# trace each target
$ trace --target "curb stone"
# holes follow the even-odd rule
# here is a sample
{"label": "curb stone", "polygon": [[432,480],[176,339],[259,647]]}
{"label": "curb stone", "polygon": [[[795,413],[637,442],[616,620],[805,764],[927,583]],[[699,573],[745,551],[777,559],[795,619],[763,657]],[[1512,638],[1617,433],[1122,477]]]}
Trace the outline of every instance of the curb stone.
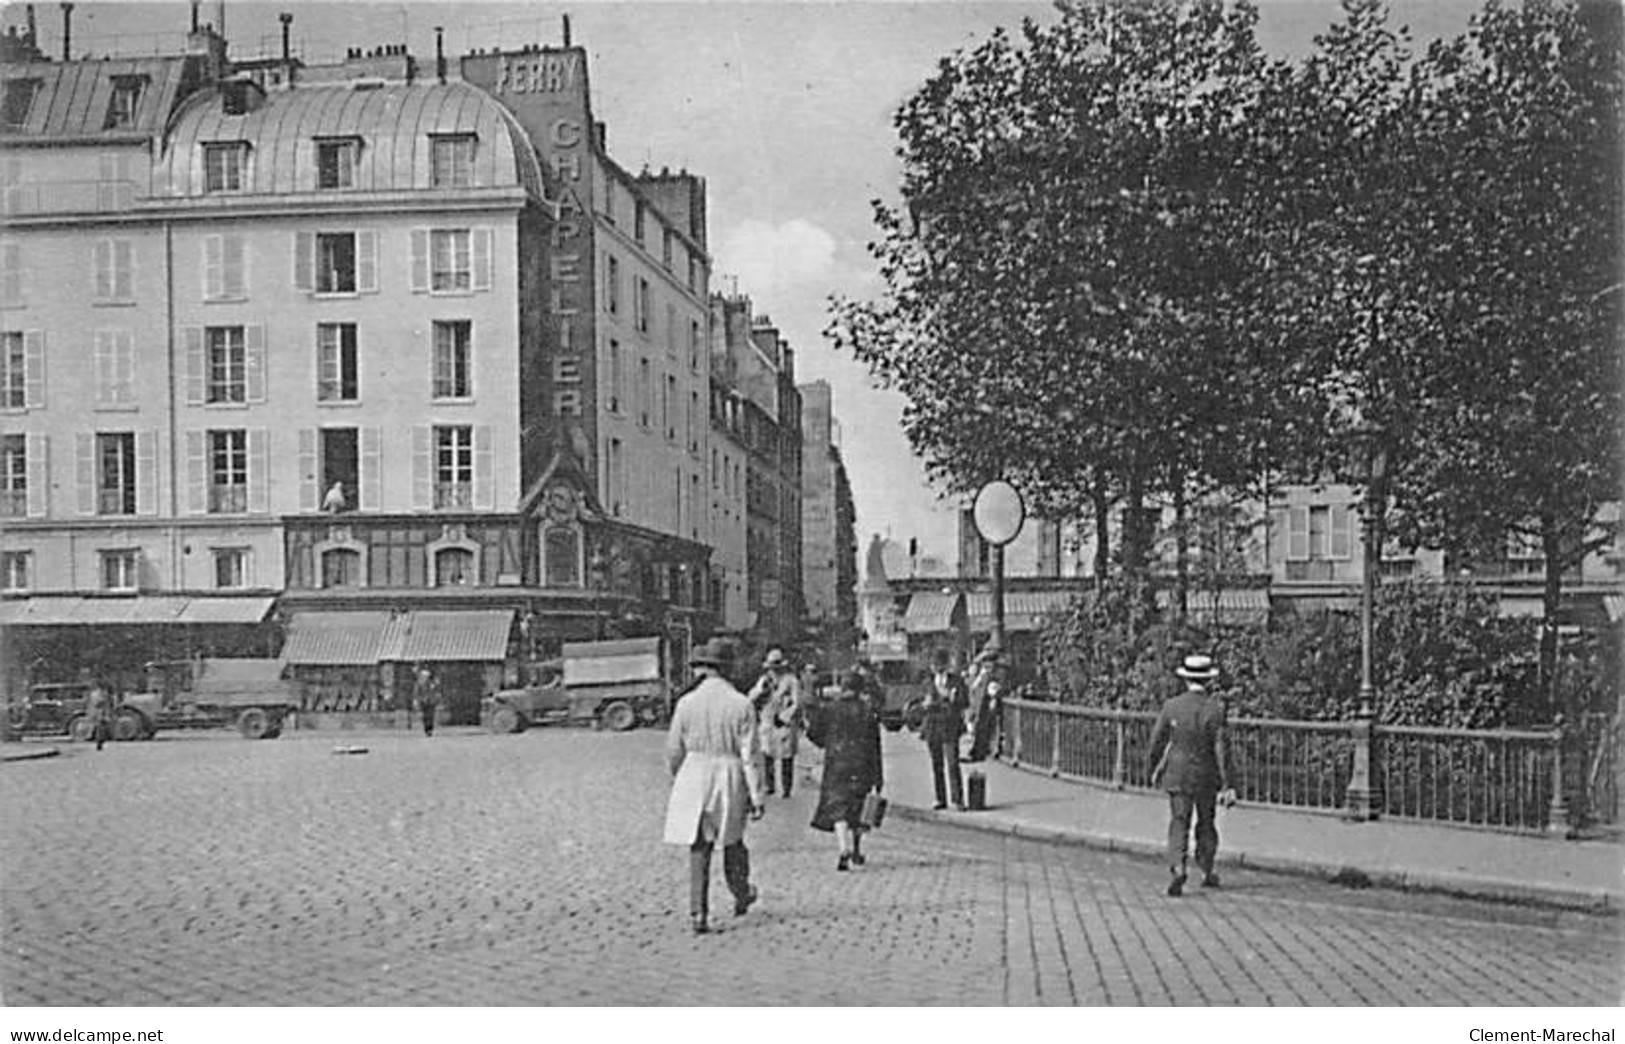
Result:
{"label": "curb stone", "polygon": [[[1607,891],[1562,888],[1467,875],[1440,874],[1392,868],[1374,870],[1326,861],[1221,850],[1216,861],[1221,865],[1238,866],[1266,872],[1309,878],[1356,888],[1373,887],[1388,890],[1438,894],[1517,905],[1547,907],[1583,913],[1614,916],[1620,914],[1625,898]],[[1162,854],[1162,845],[1147,840],[978,817],[977,813],[946,813],[893,803],[891,813],[902,818],[1000,834],[1047,843],[1077,845],[1152,859]]]}

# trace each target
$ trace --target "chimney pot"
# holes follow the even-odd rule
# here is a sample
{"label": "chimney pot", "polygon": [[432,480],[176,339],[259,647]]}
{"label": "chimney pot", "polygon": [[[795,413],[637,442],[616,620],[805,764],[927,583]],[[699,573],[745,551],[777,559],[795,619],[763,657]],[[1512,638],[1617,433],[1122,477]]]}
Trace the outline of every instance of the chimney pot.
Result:
{"label": "chimney pot", "polygon": [[64,1],[61,5],[63,17],[63,32],[62,57],[64,61],[70,60],[71,38],[71,13],[75,4]]}

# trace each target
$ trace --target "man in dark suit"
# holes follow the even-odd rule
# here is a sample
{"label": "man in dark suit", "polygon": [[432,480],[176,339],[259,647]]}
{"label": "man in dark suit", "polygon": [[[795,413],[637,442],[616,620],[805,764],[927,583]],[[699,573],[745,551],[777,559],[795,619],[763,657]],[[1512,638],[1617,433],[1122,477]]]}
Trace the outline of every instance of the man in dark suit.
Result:
{"label": "man in dark suit", "polygon": [[968,691],[963,677],[951,669],[951,656],[947,649],[938,648],[932,656],[933,670],[926,687],[921,735],[927,746],[931,762],[935,795],[934,810],[946,809],[949,796],[956,810],[965,810],[959,754],[960,737],[964,734],[964,714],[968,705]]}
{"label": "man in dark suit", "polygon": [[1206,685],[1218,677],[1218,670],[1209,656],[1190,654],[1174,672],[1186,681],[1186,691],[1164,703],[1151,734],[1149,753],[1153,785],[1159,781],[1169,796],[1168,854],[1171,877],[1166,894],[1179,897],[1186,881],[1186,852],[1193,812],[1196,820],[1196,860],[1206,887],[1218,887],[1219,879],[1213,868],[1219,842],[1214,817],[1217,802],[1232,804],[1236,798],[1229,786],[1225,707],[1207,692]]}

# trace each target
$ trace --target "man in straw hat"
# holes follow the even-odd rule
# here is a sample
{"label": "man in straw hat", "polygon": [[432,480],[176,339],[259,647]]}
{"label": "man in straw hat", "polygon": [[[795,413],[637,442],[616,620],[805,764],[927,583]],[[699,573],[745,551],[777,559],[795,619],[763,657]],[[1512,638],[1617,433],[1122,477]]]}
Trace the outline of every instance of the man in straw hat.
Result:
{"label": "man in straw hat", "polygon": [[1206,690],[1219,673],[1211,657],[1198,654],[1186,656],[1174,673],[1186,681],[1186,691],[1164,703],[1153,729],[1148,753],[1154,785],[1160,782],[1169,797],[1168,857],[1171,877],[1166,894],[1179,897],[1186,881],[1186,853],[1193,811],[1195,818],[1195,859],[1203,874],[1202,884],[1207,887],[1219,886],[1214,866],[1218,843],[1214,811],[1219,800],[1231,805],[1236,798],[1229,786],[1225,707]]}
{"label": "man in straw hat", "polygon": [[760,819],[764,810],[758,764],[760,748],[755,715],[750,701],[723,677],[731,657],[726,643],[714,638],[692,652],[689,661],[700,681],[676,703],[665,748],[674,781],[668,803],[664,841],[690,847],[690,920],[694,933],[708,933],[709,876],[713,848],[722,844],[724,876],[734,900],[734,915],[743,915],[759,896],[750,882],[749,856],[744,841],[747,819]]}
{"label": "man in straw hat", "polygon": [[758,714],[765,770],[763,783],[765,794],[774,795],[776,788],[786,800],[791,797],[794,774],[794,760],[797,753],[804,715],[804,701],[800,681],[782,650],[772,647],[763,660],[764,673],[747,694]]}

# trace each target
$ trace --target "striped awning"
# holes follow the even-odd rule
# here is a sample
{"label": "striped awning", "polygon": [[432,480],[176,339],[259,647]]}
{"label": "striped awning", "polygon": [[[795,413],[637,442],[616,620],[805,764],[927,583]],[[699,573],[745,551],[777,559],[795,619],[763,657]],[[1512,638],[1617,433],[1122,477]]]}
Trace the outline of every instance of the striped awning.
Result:
{"label": "striped awning", "polygon": [[921,592],[912,595],[901,622],[903,630],[912,634],[925,634],[942,632],[951,629],[953,616],[961,597],[960,592]]}
{"label": "striped awning", "polygon": [[[1233,624],[1263,622],[1267,620],[1270,608],[1269,592],[1265,589],[1227,589],[1219,591],[1216,599],[1213,591],[1191,590],[1187,596],[1187,612],[1197,621],[1217,617],[1220,621]],[[1157,604],[1166,610],[1176,604],[1176,592],[1168,590],[1157,591]]]}
{"label": "striped awning", "polygon": [[398,633],[397,642],[380,651],[379,660],[497,662],[506,660],[514,614],[512,609],[497,610],[417,610],[409,615],[404,633]]}
{"label": "striped awning", "polygon": [[[1072,603],[1075,593],[1068,591],[1008,591],[1004,593],[1005,615],[1005,627],[1007,631],[1034,631],[1040,629],[1046,616],[1066,610]],[[973,592],[965,596],[970,629],[973,633],[988,632],[992,630],[994,611],[992,592]]]}
{"label": "striped awning", "polygon": [[298,612],[291,620],[282,658],[289,664],[323,666],[368,665],[378,662],[381,643],[391,622],[391,613],[379,611],[359,612]]}

